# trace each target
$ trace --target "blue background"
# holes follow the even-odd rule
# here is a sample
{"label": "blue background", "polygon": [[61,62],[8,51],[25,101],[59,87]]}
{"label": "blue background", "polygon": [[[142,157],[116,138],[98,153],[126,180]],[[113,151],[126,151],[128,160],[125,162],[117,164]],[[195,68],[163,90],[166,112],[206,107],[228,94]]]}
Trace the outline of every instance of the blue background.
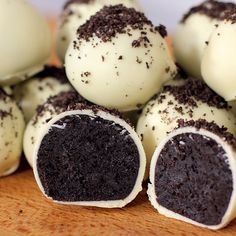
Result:
{"label": "blue background", "polygon": [[[142,4],[144,8],[146,13],[156,26],[160,23],[165,24],[163,25],[167,26],[168,31],[169,31],[173,32],[176,26],[177,22],[178,22],[185,11],[195,4],[197,4],[203,1],[199,0],[139,0],[141,4]],[[66,0],[28,0],[30,1],[42,11],[46,14],[49,15],[58,15],[65,1]]]}

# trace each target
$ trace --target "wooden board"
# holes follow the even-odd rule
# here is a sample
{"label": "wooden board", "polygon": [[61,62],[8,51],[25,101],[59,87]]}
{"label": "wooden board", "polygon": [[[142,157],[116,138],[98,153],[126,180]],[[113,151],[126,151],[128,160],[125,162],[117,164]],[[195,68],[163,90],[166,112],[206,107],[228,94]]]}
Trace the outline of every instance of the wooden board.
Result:
{"label": "wooden board", "polygon": [[24,165],[18,172],[11,176],[0,179],[0,236],[22,235],[57,236],[108,235],[158,235],[163,236],[167,235],[174,236],[195,236],[200,235],[209,236],[213,235],[226,236],[236,235],[236,221],[226,228],[218,232],[214,232],[200,228],[161,216],[153,209],[147,198],[145,191],[142,192],[133,203],[122,209],[104,209],[83,207],[71,206],[64,206],[55,204],[45,198],[39,190],[34,180],[32,171],[28,166]]}

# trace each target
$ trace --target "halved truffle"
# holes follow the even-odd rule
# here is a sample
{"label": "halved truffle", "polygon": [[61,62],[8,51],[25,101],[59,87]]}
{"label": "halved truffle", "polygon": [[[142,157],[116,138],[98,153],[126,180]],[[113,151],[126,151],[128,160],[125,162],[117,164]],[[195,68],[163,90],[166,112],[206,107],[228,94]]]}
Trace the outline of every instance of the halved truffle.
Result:
{"label": "halved truffle", "polygon": [[190,223],[199,226],[215,230],[225,227],[228,223],[236,217],[236,194],[235,190],[236,186],[236,174],[235,170],[236,166],[236,140],[233,135],[227,132],[225,128],[221,128],[214,123],[209,123],[203,120],[185,122],[180,120],[178,129],[174,131],[159,145],[154,154],[151,165],[150,174],[150,179],[151,183],[148,189],[149,198],[154,207],[163,215]]}
{"label": "halved truffle", "polygon": [[97,108],[88,108],[81,106],[74,111],[67,111],[55,117],[43,128],[41,136],[37,143],[33,167],[36,180],[42,192],[49,198],[58,203],[65,204],[91,206],[112,208],[119,207],[123,207],[134,199],[142,189],[142,183],[144,175],[146,162],[145,155],[142,145],[137,135],[127,122],[115,115]]}
{"label": "halved truffle", "polygon": [[209,122],[214,121],[217,125],[226,127],[231,133],[236,134],[236,118],[232,112],[226,101],[209,88],[203,81],[190,79],[183,80],[182,78],[171,82],[163,88],[162,92],[149,102],[144,109],[139,119],[137,126],[137,131],[143,143],[147,158],[147,167],[149,171],[151,159],[155,150],[162,140],[166,138],[167,134],[177,127],[177,121],[180,119],[184,119],[185,121],[196,120],[203,118]]}
{"label": "halved truffle", "polygon": [[44,125],[48,123],[52,118],[61,113],[69,110],[73,110],[75,105],[78,105],[79,103],[88,104],[92,105],[77,93],[78,92],[72,91],[68,91],[70,92],[62,92],[55,96],[48,98],[48,100],[42,105],[37,107],[36,113],[33,117],[28,123],[24,134],[23,145],[24,153],[27,160],[31,167],[33,164],[33,155],[37,141],[40,135],[42,129]]}

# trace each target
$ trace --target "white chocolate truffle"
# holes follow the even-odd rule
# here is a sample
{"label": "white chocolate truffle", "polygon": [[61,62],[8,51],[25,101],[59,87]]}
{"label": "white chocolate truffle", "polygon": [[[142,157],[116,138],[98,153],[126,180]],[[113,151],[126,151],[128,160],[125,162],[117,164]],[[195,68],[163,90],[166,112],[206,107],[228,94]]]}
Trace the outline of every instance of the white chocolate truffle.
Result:
{"label": "white chocolate truffle", "polygon": [[189,74],[198,79],[202,79],[201,68],[201,63],[203,54],[210,36],[212,32],[219,23],[226,10],[233,8],[236,4],[227,2],[217,1],[208,0],[195,7],[191,8],[189,12],[185,14],[177,29],[176,33],[174,37],[174,48],[175,54],[177,61]]}
{"label": "white chocolate truffle", "polygon": [[236,216],[236,140],[232,134],[226,132],[226,129],[218,127],[215,123],[209,123],[204,120],[184,122],[182,120],[178,129],[169,134],[167,138],[163,140],[156,150],[152,159],[150,173],[150,183],[148,189],[149,198],[153,206],[157,209],[159,213],[171,218],[183,221],[202,227],[217,230],[227,226]]}
{"label": "white chocolate truffle", "polygon": [[1,37],[0,50],[0,85],[10,85],[15,84],[41,71],[49,58],[51,50],[51,36],[49,27],[45,19],[25,0],[0,0],[0,33]]}
{"label": "white chocolate truffle", "polygon": [[36,145],[37,147],[33,159],[33,168],[35,177],[40,189],[46,197],[60,204],[102,207],[107,208],[120,208],[125,206],[136,198],[138,194],[142,189],[142,183],[144,175],[146,159],[142,144],[133,128],[116,114],[108,113],[110,112],[96,107],[78,107],[76,110],[64,112],[54,118],[42,129],[40,137]]}
{"label": "white chocolate truffle", "polygon": [[137,131],[143,143],[147,158],[147,168],[149,168],[152,156],[155,150],[163,139],[165,139],[168,133],[172,131],[177,126],[177,122],[180,118],[186,121],[191,120],[205,119],[210,122],[215,121],[220,126],[224,126],[228,128],[231,133],[236,134],[236,118],[233,114],[225,101],[200,80],[187,79],[184,85],[175,86],[173,85],[165,86],[162,92],[154,99],[150,101],[144,109],[137,125]]}
{"label": "white chocolate truffle", "polygon": [[35,147],[41,131],[43,127],[44,126],[54,117],[59,114],[65,111],[72,109],[74,104],[81,103],[90,104],[90,103],[80,96],[77,92],[71,91],[67,92],[62,92],[57,95],[53,97],[51,97],[42,105],[37,108],[37,112],[29,122],[27,126],[24,134],[23,147],[25,156],[27,160],[31,167],[32,167],[33,163],[33,160],[32,160]]}
{"label": "white chocolate truffle", "polygon": [[41,105],[46,102],[49,97],[54,96],[62,92],[72,91],[73,89],[68,80],[65,73],[64,69],[51,66],[46,66],[44,70],[30,79],[13,87],[13,95],[21,108],[23,112],[26,122],[27,122],[35,115],[37,107]]}
{"label": "white chocolate truffle", "polygon": [[67,52],[65,65],[68,78],[76,90],[84,97],[88,100],[96,104],[109,108],[115,108],[122,112],[127,111],[135,110],[147,102],[154,94],[158,92],[164,83],[172,78],[176,72],[176,67],[172,59],[166,42],[164,38],[166,34],[165,27],[161,26],[155,28],[150,21],[145,17],[143,13],[138,12],[131,8],[127,8],[121,5],[105,7],[79,28],[76,36],[70,46]]}
{"label": "white chocolate truffle", "polygon": [[224,97],[226,101],[231,101],[236,100],[236,76],[235,78],[236,70],[236,47],[235,43],[236,39],[236,16],[235,18],[236,10],[236,6],[233,11],[229,11],[224,22],[221,23],[213,33],[209,41],[209,44],[205,50],[202,62],[202,74],[205,81],[215,92]]}
{"label": "white chocolate truffle", "polygon": [[22,155],[22,144],[23,136],[25,125],[23,115],[15,102],[12,98],[5,94],[5,92],[0,88],[0,154],[0,177],[6,176],[11,174],[19,168],[21,153]]}
{"label": "white chocolate truffle", "polygon": [[76,35],[77,29],[87,21],[93,15],[100,10],[106,5],[113,5],[122,4],[128,7],[132,7],[136,9],[140,10],[141,8],[136,0],[69,0],[65,5],[62,14],[59,25],[57,40],[57,51],[61,61],[65,61],[65,55],[69,45],[72,40]]}

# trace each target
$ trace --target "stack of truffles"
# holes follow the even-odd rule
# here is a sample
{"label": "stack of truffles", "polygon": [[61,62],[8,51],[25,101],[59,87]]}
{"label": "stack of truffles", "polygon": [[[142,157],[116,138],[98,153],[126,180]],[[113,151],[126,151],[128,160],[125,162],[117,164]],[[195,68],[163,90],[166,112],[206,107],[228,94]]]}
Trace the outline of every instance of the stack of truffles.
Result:
{"label": "stack of truffles", "polygon": [[2,36],[0,48],[0,117],[1,121],[0,132],[1,140],[0,173],[1,177],[11,174],[18,168],[23,149],[26,158],[33,169],[36,181],[43,194],[57,203],[65,204],[113,208],[122,207],[133,201],[142,189],[143,180],[149,180],[148,193],[151,203],[161,214],[203,227],[216,230],[226,226],[236,215],[236,81],[235,77],[236,71],[236,4],[232,3],[208,0],[188,11],[180,22],[174,38],[174,46],[175,58],[171,55],[166,41],[167,31],[163,25],[155,26],[144,14],[141,6],[134,0],[70,0],[65,5],[58,25],[57,44],[58,54],[65,67],[59,68],[47,64],[51,51],[51,40],[50,31],[47,24],[40,14],[25,0],[1,0],[0,5],[0,32]]}

